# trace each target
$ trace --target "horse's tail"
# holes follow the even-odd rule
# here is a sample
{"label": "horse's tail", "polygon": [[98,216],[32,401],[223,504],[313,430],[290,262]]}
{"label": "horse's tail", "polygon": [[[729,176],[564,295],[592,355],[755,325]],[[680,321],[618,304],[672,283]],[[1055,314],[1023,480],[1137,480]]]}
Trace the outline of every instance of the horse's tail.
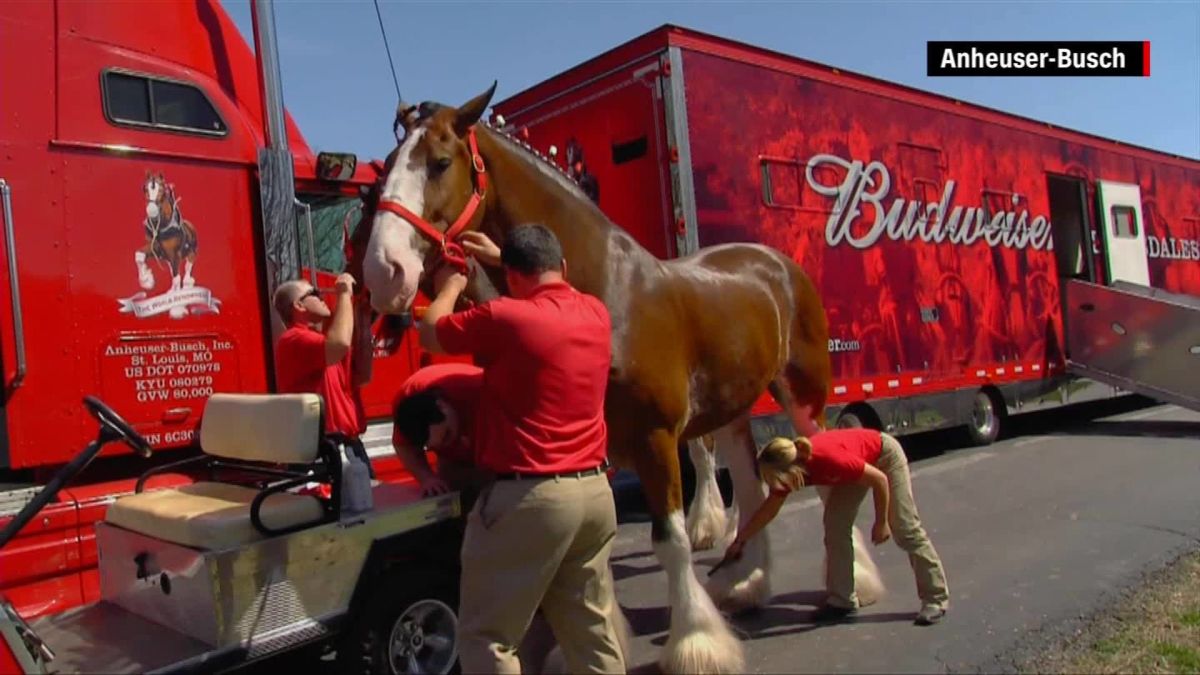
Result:
{"label": "horse's tail", "polygon": [[[807,436],[815,432],[817,427],[825,428],[825,409],[832,370],[829,348],[829,334],[828,321],[820,294],[812,280],[802,267],[789,257],[777,252],[782,264],[787,268],[791,291],[791,320],[783,371],[770,390],[772,394],[791,416],[797,433]],[[780,378],[786,386],[786,390],[781,387]]]}

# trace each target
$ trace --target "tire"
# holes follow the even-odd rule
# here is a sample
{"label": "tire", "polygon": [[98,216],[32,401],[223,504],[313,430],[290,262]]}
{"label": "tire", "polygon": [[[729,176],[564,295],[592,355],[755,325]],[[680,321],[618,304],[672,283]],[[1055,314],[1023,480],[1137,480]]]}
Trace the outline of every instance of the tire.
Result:
{"label": "tire", "polygon": [[841,429],[853,429],[866,428],[866,425],[861,417],[854,411],[847,411],[839,415],[835,427]]}
{"label": "tire", "polygon": [[967,437],[973,446],[988,446],[998,438],[1006,410],[1005,405],[999,395],[990,390],[980,389],[974,395],[970,414],[966,426]]}
{"label": "tire", "polygon": [[354,619],[350,631],[340,643],[337,658],[338,672],[368,675],[444,675],[461,671],[458,656],[458,580],[431,570],[397,567],[388,571],[372,591],[359,616]]}

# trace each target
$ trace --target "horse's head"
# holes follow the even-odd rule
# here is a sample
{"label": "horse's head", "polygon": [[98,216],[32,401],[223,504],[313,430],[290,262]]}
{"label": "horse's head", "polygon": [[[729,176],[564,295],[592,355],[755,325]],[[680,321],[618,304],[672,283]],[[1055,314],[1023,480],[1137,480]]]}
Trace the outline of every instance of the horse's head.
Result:
{"label": "horse's head", "polygon": [[496,87],[495,82],[490,89],[457,108],[430,103],[413,106],[401,104],[397,112],[396,129],[404,128],[404,137],[386,165],[381,194],[372,219],[370,237],[362,257],[362,275],[374,308],[381,313],[402,313],[409,310],[423,277],[447,250],[444,243],[448,229],[452,238],[466,230],[477,228],[483,217],[484,166],[474,146],[474,126],[488,106]]}
{"label": "horse's head", "polygon": [[144,196],[146,200],[146,213],[148,218],[170,220],[173,213],[173,205],[174,201],[171,187],[166,182],[163,174],[148,172],[143,187]]}

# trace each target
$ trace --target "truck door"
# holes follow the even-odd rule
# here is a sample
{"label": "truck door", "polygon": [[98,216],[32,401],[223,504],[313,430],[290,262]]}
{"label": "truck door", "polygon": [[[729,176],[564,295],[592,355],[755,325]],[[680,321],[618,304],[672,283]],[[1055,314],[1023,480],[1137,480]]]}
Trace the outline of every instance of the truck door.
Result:
{"label": "truck door", "polygon": [[[3,341],[9,391],[4,406],[8,445],[5,460],[12,469],[64,463],[95,435],[95,423],[79,404],[84,395],[95,395],[111,405],[159,450],[189,445],[208,396],[216,392],[250,392],[266,390],[264,309],[270,306],[261,292],[255,202],[256,138],[241,106],[213,76],[166,58],[124,46],[141,33],[92,3],[52,3],[58,22],[46,21],[45,45],[27,47],[30,53],[48,52],[43,87],[53,85],[53,94],[33,96],[27,125],[9,127],[0,148],[18,153],[19,161],[0,163],[11,188],[12,227],[19,296],[5,283],[3,309],[21,318],[20,329],[8,322]],[[26,371],[19,388],[12,388],[20,360],[15,348],[24,344]],[[112,445],[106,456],[126,452]]]}
{"label": "truck door", "polygon": [[1150,286],[1146,241],[1141,208],[1140,188],[1136,185],[1104,181],[1097,181],[1097,188],[1107,271],[1107,283],[1121,280],[1144,286]]}

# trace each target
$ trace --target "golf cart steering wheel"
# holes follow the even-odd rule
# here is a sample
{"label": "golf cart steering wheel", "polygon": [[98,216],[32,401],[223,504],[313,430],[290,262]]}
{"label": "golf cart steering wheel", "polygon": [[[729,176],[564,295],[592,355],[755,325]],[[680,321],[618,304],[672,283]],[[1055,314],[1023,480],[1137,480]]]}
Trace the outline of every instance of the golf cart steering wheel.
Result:
{"label": "golf cart steering wheel", "polygon": [[115,435],[133,450],[144,457],[149,458],[153,452],[149,443],[139,434],[119,415],[107,405],[94,396],[86,396],[83,403],[104,429]]}

